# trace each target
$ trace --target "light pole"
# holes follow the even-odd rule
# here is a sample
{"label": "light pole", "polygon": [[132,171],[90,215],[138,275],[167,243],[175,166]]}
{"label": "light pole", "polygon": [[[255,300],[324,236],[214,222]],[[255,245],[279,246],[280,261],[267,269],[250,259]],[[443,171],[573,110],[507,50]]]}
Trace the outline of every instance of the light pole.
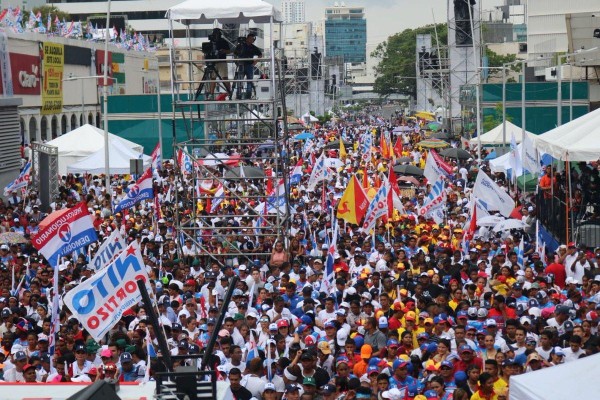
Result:
{"label": "light pole", "polygon": [[62,80],[64,82],[68,82],[82,80],[81,85],[81,102],[82,118],[81,125],[83,125],[86,120],[85,117],[85,113],[84,109],[85,105],[84,88],[84,82],[82,81],[89,79],[96,79],[103,78],[103,76],[98,75],[94,75],[92,76],[69,76],[69,77]]}
{"label": "light pole", "polygon": [[[156,80],[157,90],[157,102],[158,124],[158,130],[159,146],[160,150],[159,151],[161,163],[163,159],[163,152],[162,129],[162,119],[161,106],[160,83],[160,69],[157,62],[156,76],[157,82]],[[148,73],[151,71],[142,68],[142,72]]]}
{"label": "light pole", "polygon": [[112,192],[110,182],[109,149],[108,124],[108,49],[108,45],[110,38],[109,30],[110,22],[110,12],[111,0],[107,0],[107,10],[105,32],[104,55],[103,85],[103,114],[104,136],[105,177],[105,186],[108,194],[112,195]]}

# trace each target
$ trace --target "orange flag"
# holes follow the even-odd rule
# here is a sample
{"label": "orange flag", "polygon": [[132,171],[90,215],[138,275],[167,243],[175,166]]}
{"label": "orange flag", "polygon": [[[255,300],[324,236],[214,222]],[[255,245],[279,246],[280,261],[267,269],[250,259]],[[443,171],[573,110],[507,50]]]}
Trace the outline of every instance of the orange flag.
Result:
{"label": "orange flag", "polygon": [[342,219],[351,224],[359,224],[366,212],[369,205],[369,201],[355,174],[353,175],[348,185],[337,206],[337,218]]}
{"label": "orange flag", "polygon": [[397,157],[401,157],[402,156],[403,148],[403,144],[400,137],[398,137],[394,146],[394,152]]}
{"label": "orange flag", "polygon": [[384,134],[382,133],[380,136],[380,148],[381,154],[383,158],[390,158],[390,151],[389,146]]}

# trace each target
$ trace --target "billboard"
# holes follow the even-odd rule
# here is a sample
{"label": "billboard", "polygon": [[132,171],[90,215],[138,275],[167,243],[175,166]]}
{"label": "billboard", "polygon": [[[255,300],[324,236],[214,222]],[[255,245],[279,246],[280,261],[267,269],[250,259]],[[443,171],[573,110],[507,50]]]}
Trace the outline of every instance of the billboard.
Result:
{"label": "billboard", "polygon": [[[24,95],[40,95],[41,89],[39,57],[35,56],[14,53],[10,53],[9,56],[11,68],[10,74],[13,88],[13,94]],[[0,79],[0,94],[3,90],[2,82]]]}
{"label": "billboard", "polygon": [[42,58],[43,62],[43,77],[42,100],[42,115],[55,114],[62,112],[63,96],[62,89],[62,85],[64,62],[64,45],[50,42],[44,42]]}

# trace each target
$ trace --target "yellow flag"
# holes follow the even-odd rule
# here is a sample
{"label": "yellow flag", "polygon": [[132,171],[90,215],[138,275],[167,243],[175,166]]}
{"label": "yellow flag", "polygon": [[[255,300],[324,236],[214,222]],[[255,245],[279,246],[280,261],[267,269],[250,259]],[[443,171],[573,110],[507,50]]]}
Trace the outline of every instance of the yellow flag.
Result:
{"label": "yellow flag", "polygon": [[347,156],[347,153],[344,145],[343,140],[340,139],[339,144],[340,142],[339,155],[340,159],[345,160]]}
{"label": "yellow flag", "polygon": [[364,216],[369,205],[369,201],[355,175],[353,175],[349,182],[347,187],[337,206],[337,218],[342,219],[351,224],[358,224]]}

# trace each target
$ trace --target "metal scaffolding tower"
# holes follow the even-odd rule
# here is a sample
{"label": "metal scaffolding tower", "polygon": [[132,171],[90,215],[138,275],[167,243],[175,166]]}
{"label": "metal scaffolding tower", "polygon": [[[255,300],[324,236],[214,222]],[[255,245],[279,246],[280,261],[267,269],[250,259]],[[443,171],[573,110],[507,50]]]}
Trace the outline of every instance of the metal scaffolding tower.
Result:
{"label": "metal scaffolding tower", "polygon": [[[232,49],[238,47],[250,31],[265,41],[262,56],[250,58],[230,55],[218,61],[227,65],[227,76],[217,76],[213,70],[222,71],[223,65],[216,67],[214,60],[193,56],[202,53],[206,56],[215,42],[194,43],[194,21],[186,18],[177,20],[186,25],[186,46],[178,51],[187,51],[189,56],[176,59],[171,48],[172,96],[174,113],[180,113],[186,122],[187,138],[181,142],[174,139],[175,154],[180,154],[190,161],[191,171],[187,177],[191,187],[185,192],[186,200],[196,205],[189,218],[177,218],[179,233],[186,239],[190,239],[207,262],[225,265],[236,259],[242,265],[258,260],[267,261],[271,251],[270,244],[286,236],[289,218],[288,189],[287,183],[289,168],[286,150],[288,142],[285,109],[285,84],[282,69],[282,52],[273,46],[273,25],[278,21],[275,10],[273,15],[254,16],[250,18],[242,13],[234,20],[215,16],[216,20],[244,25],[253,20],[258,28],[238,28],[237,37],[231,45]],[[252,71],[251,79],[242,73],[250,64]],[[177,75],[180,70],[190,71],[186,76]],[[201,15],[203,20],[209,16]],[[175,21],[170,19],[171,27]]]}

